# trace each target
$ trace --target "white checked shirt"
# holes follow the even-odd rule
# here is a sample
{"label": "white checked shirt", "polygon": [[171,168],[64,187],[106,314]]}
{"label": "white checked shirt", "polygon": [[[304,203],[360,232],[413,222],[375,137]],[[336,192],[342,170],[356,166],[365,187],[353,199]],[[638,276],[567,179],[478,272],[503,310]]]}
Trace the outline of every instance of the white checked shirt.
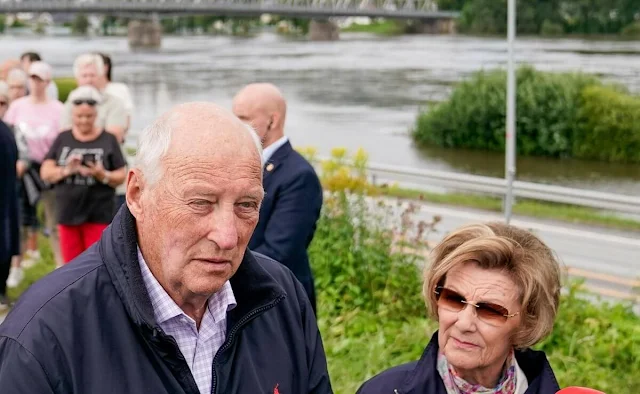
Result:
{"label": "white checked shirt", "polygon": [[194,320],[185,314],[161,286],[148,267],[139,249],[138,250],[138,257],[143,280],[151,301],[156,321],[167,335],[172,336],[176,341],[182,354],[187,362],[201,394],[211,394],[213,360],[216,353],[225,341],[226,333],[227,312],[236,306],[236,301],[229,281],[226,282],[220,290],[209,298],[207,309],[202,319],[199,332]]}

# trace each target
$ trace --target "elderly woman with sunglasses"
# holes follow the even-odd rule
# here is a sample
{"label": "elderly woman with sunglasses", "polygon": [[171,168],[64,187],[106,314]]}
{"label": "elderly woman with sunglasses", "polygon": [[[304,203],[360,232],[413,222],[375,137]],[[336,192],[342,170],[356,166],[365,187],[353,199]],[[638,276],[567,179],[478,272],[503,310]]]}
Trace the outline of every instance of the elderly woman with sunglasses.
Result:
{"label": "elderly woman with sunglasses", "polygon": [[101,95],[93,86],[82,86],[71,92],[68,99],[72,104],[72,129],[59,134],[47,155],[41,169],[41,175],[44,180],[55,185],[57,218],[61,251],[64,263],[68,263],[99,239],[102,232],[113,219],[115,188],[125,180],[125,161],[115,136],[95,125]]}
{"label": "elderly woman with sunglasses", "polygon": [[359,390],[358,394],[473,394],[477,393],[510,394],[553,394],[560,389],[544,353],[528,349],[551,332],[559,304],[561,271],[553,252],[537,237],[525,230],[497,222],[466,226],[448,235],[432,252],[431,264],[425,272],[424,295],[428,309],[439,324],[439,330],[435,333],[419,361],[395,367],[381,373],[364,384]]}

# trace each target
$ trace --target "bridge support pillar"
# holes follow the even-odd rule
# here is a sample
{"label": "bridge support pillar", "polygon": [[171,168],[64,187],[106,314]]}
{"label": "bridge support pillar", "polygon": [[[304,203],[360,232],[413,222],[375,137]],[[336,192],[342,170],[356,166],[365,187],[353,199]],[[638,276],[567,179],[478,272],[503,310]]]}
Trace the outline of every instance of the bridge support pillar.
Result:
{"label": "bridge support pillar", "polygon": [[324,20],[312,19],[309,25],[309,36],[310,40],[315,41],[331,41],[339,39],[339,29],[337,25],[333,22],[328,20]]}
{"label": "bridge support pillar", "polygon": [[157,18],[153,18],[150,20],[131,20],[128,25],[128,40],[130,48],[156,48],[160,47],[162,38],[162,26]]}

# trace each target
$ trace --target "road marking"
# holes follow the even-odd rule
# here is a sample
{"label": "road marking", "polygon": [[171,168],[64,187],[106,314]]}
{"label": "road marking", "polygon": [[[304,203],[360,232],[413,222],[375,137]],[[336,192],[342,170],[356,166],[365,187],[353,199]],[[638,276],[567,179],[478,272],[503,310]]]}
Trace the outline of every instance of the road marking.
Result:
{"label": "road marking", "polygon": [[[570,236],[586,240],[601,241],[635,247],[640,247],[640,239],[619,236],[570,228],[557,225],[551,225],[535,222],[517,219],[513,219],[512,224],[520,227],[548,232],[565,236]],[[421,209],[424,213],[433,214],[433,213],[445,216],[451,216],[459,218],[480,221],[487,221],[503,218],[498,215],[483,214],[472,212],[441,207],[436,207],[425,204],[421,204]]]}
{"label": "road marking", "polygon": [[589,279],[593,279],[611,283],[619,284],[633,288],[640,287],[640,280],[635,280],[597,272],[582,269],[573,267],[567,267],[567,271],[569,275],[583,277]]}
{"label": "road marking", "polygon": [[586,288],[591,292],[599,295],[609,297],[636,302],[640,302],[640,296],[616,290],[591,285]]}

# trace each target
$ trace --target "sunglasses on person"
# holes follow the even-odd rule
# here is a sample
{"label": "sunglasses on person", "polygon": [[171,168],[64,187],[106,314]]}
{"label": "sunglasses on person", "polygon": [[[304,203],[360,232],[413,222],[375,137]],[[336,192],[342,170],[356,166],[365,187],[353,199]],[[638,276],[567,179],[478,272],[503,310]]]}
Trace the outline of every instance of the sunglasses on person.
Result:
{"label": "sunglasses on person", "polygon": [[512,318],[519,314],[519,312],[511,314],[509,312],[505,307],[494,303],[484,302],[472,303],[468,301],[461,295],[455,291],[446,288],[442,286],[437,286],[435,290],[436,298],[438,306],[453,312],[460,312],[468,305],[474,306],[476,309],[476,313],[479,319],[489,324],[496,325],[502,324],[506,322],[508,318]]}
{"label": "sunglasses on person", "polygon": [[97,103],[97,101],[92,99],[78,99],[73,101],[73,104],[77,106],[79,105],[86,104],[90,106],[95,106]]}

